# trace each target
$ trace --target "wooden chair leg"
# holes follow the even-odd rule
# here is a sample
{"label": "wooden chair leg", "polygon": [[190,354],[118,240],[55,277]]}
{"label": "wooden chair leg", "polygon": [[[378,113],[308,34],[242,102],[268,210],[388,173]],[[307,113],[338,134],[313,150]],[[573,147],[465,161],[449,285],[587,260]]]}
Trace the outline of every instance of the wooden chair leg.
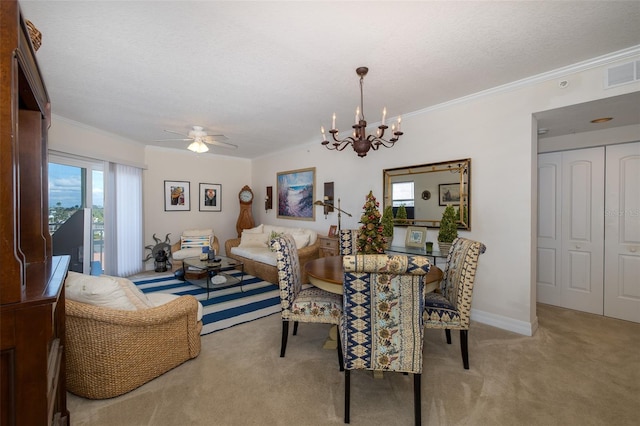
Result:
{"label": "wooden chair leg", "polygon": [[345,406],[344,423],[350,423],[350,370],[346,369],[348,370],[345,370]]}
{"label": "wooden chair leg", "polygon": [[344,362],[342,350],[340,341],[338,341],[337,344],[337,349],[339,365],[339,371],[344,371]]}
{"label": "wooden chair leg", "polygon": [[298,325],[299,324],[298,321],[294,321],[293,335],[297,335]]}
{"label": "wooden chair leg", "polygon": [[421,374],[414,374],[414,404],[415,426],[421,426]]}
{"label": "wooden chair leg", "polygon": [[460,338],[461,350],[463,362],[464,369],[469,369],[468,345],[468,330],[460,330]]}
{"label": "wooden chair leg", "polygon": [[281,348],[280,357],[284,357],[286,349],[287,343],[289,325],[289,321],[283,319],[282,324],[282,329]]}
{"label": "wooden chair leg", "polygon": [[451,333],[450,329],[445,329],[446,340],[448,344],[451,344]]}

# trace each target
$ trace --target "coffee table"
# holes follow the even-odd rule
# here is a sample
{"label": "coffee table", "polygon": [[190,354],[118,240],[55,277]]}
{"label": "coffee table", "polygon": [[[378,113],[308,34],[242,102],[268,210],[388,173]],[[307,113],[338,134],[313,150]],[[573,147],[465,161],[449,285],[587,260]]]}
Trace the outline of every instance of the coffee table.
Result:
{"label": "coffee table", "polygon": [[[209,297],[210,290],[216,288],[224,288],[240,284],[240,291],[243,292],[242,284],[244,276],[244,263],[228,257],[217,255],[214,261],[202,260],[198,257],[187,258],[183,260],[183,272],[192,271],[201,271],[206,272],[205,286],[195,281],[194,284],[207,289],[207,300]],[[236,269],[241,271],[240,278],[224,273]]]}

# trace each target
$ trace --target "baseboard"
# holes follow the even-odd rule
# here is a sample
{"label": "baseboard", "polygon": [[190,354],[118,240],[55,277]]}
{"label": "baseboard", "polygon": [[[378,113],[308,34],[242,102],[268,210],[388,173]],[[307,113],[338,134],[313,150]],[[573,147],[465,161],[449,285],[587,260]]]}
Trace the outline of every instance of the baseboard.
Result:
{"label": "baseboard", "polygon": [[538,327],[538,323],[537,316],[534,322],[527,322],[518,320],[511,318],[475,309],[471,309],[471,320],[495,327],[527,336],[533,336]]}

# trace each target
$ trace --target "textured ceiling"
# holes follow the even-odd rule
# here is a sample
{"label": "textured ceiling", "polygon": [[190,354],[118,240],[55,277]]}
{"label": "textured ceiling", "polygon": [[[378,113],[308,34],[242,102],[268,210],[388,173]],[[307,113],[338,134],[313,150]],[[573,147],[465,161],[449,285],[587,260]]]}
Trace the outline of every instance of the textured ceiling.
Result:
{"label": "textured ceiling", "polygon": [[365,116],[369,123],[378,122],[384,105],[390,118],[640,44],[640,2],[607,1],[451,2],[360,2],[300,1],[296,2],[140,1],[86,1],[20,1],[23,13],[43,33],[42,46],[36,54],[52,101],[53,114],[144,143],[183,148],[188,142],[152,142],[169,136],[163,129],[187,133],[193,125],[202,125],[209,133],[223,134],[240,148],[234,151],[215,147],[209,152],[252,159],[297,144],[320,143],[320,126],[330,127],[331,114],[336,111],[338,128],[350,128],[359,99],[357,66],[367,66],[370,70],[364,82]]}

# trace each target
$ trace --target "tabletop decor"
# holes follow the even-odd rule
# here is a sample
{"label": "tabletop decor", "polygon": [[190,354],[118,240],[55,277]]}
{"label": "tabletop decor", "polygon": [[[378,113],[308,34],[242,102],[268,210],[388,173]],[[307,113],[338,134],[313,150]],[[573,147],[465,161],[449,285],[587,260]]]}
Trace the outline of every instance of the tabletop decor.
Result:
{"label": "tabletop decor", "polygon": [[448,204],[443,213],[438,235],[438,240],[440,251],[446,253],[448,252],[452,242],[454,241],[458,234],[457,227],[457,219],[454,207]]}
{"label": "tabletop decor", "polygon": [[386,240],[383,234],[383,226],[381,222],[381,215],[378,209],[379,205],[371,190],[366,198],[366,201],[363,207],[364,211],[360,221],[362,224],[358,235],[357,248],[359,254],[380,254],[384,253],[384,248]]}
{"label": "tabletop decor", "polygon": [[382,221],[383,229],[383,234],[386,239],[386,245],[387,249],[390,246],[393,239],[394,229],[394,224],[393,207],[390,205],[383,209]]}

